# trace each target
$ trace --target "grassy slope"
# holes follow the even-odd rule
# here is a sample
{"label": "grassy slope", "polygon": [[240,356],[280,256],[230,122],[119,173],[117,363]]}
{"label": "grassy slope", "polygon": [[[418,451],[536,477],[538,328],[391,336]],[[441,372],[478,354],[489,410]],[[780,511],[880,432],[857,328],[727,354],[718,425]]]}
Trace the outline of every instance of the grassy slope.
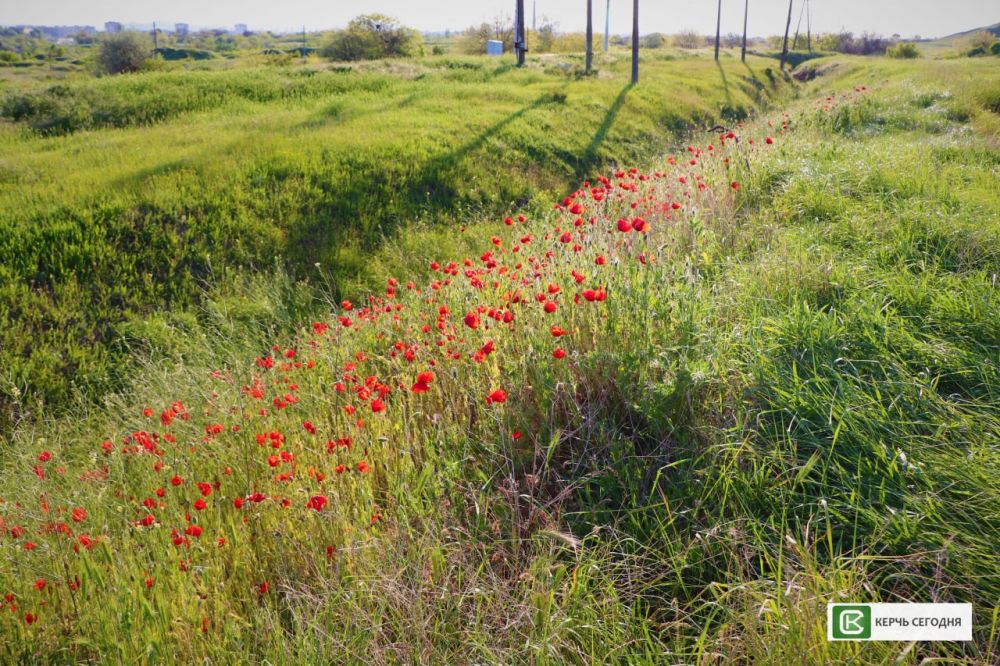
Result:
{"label": "grassy slope", "polygon": [[[652,60],[646,64],[644,86],[630,91],[623,62],[614,57],[599,63],[600,77],[577,80],[574,61],[548,60],[522,71],[492,60],[437,58],[421,62],[325,69],[313,66],[154,73],[108,79],[70,81],[61,88],[11,94],[6,109],[25,123],[67,131],[80,126],[100,128],[43,138],[9,125],[0,134],[0,307],[4,320],[0,342],[0,388],[6,395],[6,418],[12,415],[11,388],[65,404],[74,383],[91,396],[109,388],[127,345],[144,344],[151,328],[141,323],[153,310],[195,311],[204,284],[239,279],[246,270],[282,264],[289,272],[355,294],[364,288],[368,257],[381,242],[416,220],[451,223],[515,207],[543,205],[603,163],[649,158],[687,124],[714,122],[720,114],[745,115],[775,92],[764,72],[770,61],[754,59],[748,68],[729,58],[721,69],[703,60]],[[22,409],[34,403],[21,396]]]}
{"label": "grassy slope", "polygon": [[[658,260],[642,268],[634,259],[643,248],[613,232],[588,234],[582,260],[552,237],[554,256],[532,293],[551,280],[565,293],[558,313],[546,317],[536,303],[519,307],[516,327],[469,332],[458,319],[476,304],[499,305],[506,290],[470,287],[461,272],[430,308],[401,288],[402,328],[386,315],[311,348],[307,329],[292,344],[318,367],[263,372],[251,363],[259,328],[294,315],[294,288],[262,279],[241,298],[258,305],[232,308],[232,298],[210,301],[199,334],[178,340],[187,362],[169,369],[150,364],[134,391],[89,415],[17,432],[3,471],[16,480],[0,515],[29,534],[0,540],[0,592],[17,592],[18,612],[0,612],[9,657],[35,652],[57,661],[100,655],[233,659],[236,654],[281,661],[344,659],[426,661],[694,661],[725,656],[755,663],[917,662],[930,655],[987,664],[996,661],[1000,479],[1000,335],[997,118],[986,107],[1000,88],[995,71],[973,63],[901,63],[836,58],[813,88],[833,102],[805,100],[789,111],[791,129],[750,127],[758,148],[742,145],[728,173],[717,160],[701,158],[708,189],[688,202],[673,176],[642,185],[655,201],[685,201],[672,222],[655,210],[646,213],[654,228],[644,249]],[[826,644],[825,603],[829,600],[972,600],[976,605],[976,641],[969,645]],[[526,230],[485,222],[461,234],[431,228],[390,243],[372,263],[372,272],[425,279],[429,260],[478,256],[496,233],[507,247]],[[364,408],[365,429],[354,428],[333,385],[357,350],[368,353],[357,373],[375,375],[395,389],[384,415]],[[298,459],[297,477],[286,484],[275,480],[252,434],[281,430]],[[446,361],[430,336],[410,329],[440,302],[449,305],[459,361]],[[123,435],[139,429],[173,433],[160,473],[151,468],[153,457],[121,455]],[[191,512],[206,534],[175,550],[168,531],[184,526],[198,480],[222,481],[205,513]],[[87,520],[71,529],[107,539],[74,555],[70,540],[43,527],[77,505],[88,510]],[[289,392],[282,374],[298,384],[299,403],[256,419],[257,404],[240,389],[264,377],[266,398]],[[609,286],[607,303],[573,306],[570,266]],[[266,501],[243,521],[228,503],[253,487],[293,500],[288,510]],[[159,485],[167,486],[166,505],[152,509],[163,526],[146,530],[126,525],[145,512],[136,505]],[[139,413],[180,399],[193,416],[167,428]],[[410,394],[408,386],[433,357],[438,363],[430,394]],[[368,476],[330,471],[335,462],[357,463],[363,447],[374,470]],[[421,343],[415,365],[389,353],[395,340]],[[528,221],[540,257],[543,231],[574,216]],[[322,442],[351,432],[355,446],[328,457]],[[599,230],[613,225],[631,196],[600,211]],[[483,365],[466,358],[489,336],[498,349]],[[507,404],[483,407],[482,396],[501,385],[512,392]],[[200,444],[204,423],[244,426]],[[307,497],[322,491],[332,502],[321,514],[302,508]],[[29,471],[41,450],[53,451],[44,481]],[[109,479],[80,483],[80,473],[104,465]],[[575,332],[556,343],[545,330],[554,321]],[[613,259],[599,270],[589,262],[596,251]],[[97,444],[114,439],[115,453],[105,459]],[[876,88],[868,95],[842,94],[861,84]],[[550,358],[555,343],[570,352],[561,362]],[[759,146],[764,132],[778,137],[771,150]],[[187,480],[178,491],[166,482],[175,473]],[[302,430],[306,418],[320,428],[316,438]],[[25,626],[24,612],[40,613],[38,624]],[[78,575],[83,586],[75,596],[66,588]],[[31,587],[39,576],[49,581],[43,593]]]}

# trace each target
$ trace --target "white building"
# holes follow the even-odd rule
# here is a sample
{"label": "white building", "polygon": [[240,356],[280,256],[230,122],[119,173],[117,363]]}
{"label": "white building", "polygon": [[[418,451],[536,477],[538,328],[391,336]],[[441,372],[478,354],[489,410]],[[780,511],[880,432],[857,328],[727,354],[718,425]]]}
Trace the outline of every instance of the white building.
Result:
{"label": "white building", "polygon": [[175,27],[175,34],[179,37],[187,37],[189,33],[189,24],[185,23],[176,23],[174,27]]}
{"label": "white building", "polygon": [[238,34],[244,34],[248,32],[248,28],[247,24],[237,23],[234,27],[234,32]]}
{"label": "white building", "polygon": [[104,31],[111,34],[118,33],[122,32],[123,28],[122,23],[114,21],[109,21],[104,23]]}

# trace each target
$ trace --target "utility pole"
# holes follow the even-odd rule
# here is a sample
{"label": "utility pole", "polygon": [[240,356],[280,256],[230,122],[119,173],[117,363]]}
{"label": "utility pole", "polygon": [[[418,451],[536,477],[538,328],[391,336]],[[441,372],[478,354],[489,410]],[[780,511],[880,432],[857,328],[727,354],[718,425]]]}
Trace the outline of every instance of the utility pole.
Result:
{"label": "utility pole", "polygon": [[717,21],[717,26],[715,44],[715,61],[719,61],[720,43],[721,19],[721,4],[722,0],[718,0]]}
{"label": "utility pole", "polygon": [[792,48],[793,52],[797,47],[797,42],[800,32],[801,24],[803,17],[804,11],[808,0],[803,0],[803,2],[800,6],[800,15],[798,20],[796,29],[793,40]]}
{"label": "utility pole", "polygon": [[809,0],[806,0],[806,6],[807,28],[807,46],[809,53],[812,53],[811,40],[811,18],[810,5]]}
{"label": "utility pole", "polygon": [[525,55],[525,45],[524,41],[525,23],[524,0],[516,0],[516,10],[515,27],[514,46],[517,58],[517,64],[519,67],[524,65]]}
{"label": "utility pole", "polygon": [[592,13],[592,0],[587,0],[586,37],[586,73],[590,73],[592,69],[593,51],[593,36]]}
{"label": "utility pole", "polygon": [[793,4],[794,0],[789,0],[789,6],[785,32],[784,34],[783,47],[780,63],[780,68],[783,72],[788,53],[788,39],[793,8]]}
{"label": "utility pole", "polygon": [[637,84],[639,80],[639,0],[633,0],[633,14],[632,37],[632,74],[631,81],[633,85]]}
{"label": "utility pole", "polygon": [[745,10],[742,43],[741,61],[745,64],[746,58],[747,35],[748,15],[748,8],[749,0],[745,0]]}
{"label": "utility pole", "polygon": [[158,49],[158,45],[157,30],[155,21],[154,20],[153,25],[152,33],[154,45],[154,54]]}
{"label": "utility pole", "polygon": [[609,24],[610,4],[610,0],[607,0],[606,9],[606,18],[604,36],[604,52],[608,54],[609,48]]}
{"label": "utility pole", "polygon": [[302,33],[302,44],[301,56],[304,60],[307,55],[307,46],[306,29],[303,24]]}

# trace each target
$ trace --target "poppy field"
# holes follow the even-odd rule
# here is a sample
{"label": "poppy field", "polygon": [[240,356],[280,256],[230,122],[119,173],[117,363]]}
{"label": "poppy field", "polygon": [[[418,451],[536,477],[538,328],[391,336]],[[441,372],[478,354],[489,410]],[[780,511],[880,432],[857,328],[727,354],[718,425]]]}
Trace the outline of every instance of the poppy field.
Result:
{"label": "poppy field", "polygon": [[[656,155],[590,171],[545,205],[510,206],[504,213],[411,226],[367,251],[363,292],[304,298],[296,276],[275,269],[205,294],[199,321],[170,329],[172,350],[133,355],[123,388],[68,414],[21,421],[0,439],[0,660],[6,663],[130,662],[407,663],[923,663],[995,663],[1000,642],[1000,300],[999,75],[980,65],[900,63],[838,57],[816,62],[825,72],[771,109],[689,132]],[[972,601],[976,627],[971,644],[826,643],[826,602],[865,601]]]}

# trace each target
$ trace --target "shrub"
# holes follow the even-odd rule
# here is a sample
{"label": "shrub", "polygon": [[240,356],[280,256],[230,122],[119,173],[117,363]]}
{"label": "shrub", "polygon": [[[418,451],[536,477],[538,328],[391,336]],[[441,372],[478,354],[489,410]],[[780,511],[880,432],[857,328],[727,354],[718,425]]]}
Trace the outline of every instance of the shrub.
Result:
{"label": "shrub", "polygon": [[699,34],[690,30],[686,30],[673,35],[672,40],[673,47],[688,49],[694,49],[703,47],[706,43],[706,38]]}
{"label": "shrub", "polygon": [[660,48],[666,45],[666,39],[663,34],[654,32],[644,35],[640,38],[640,46],[643,48]]}
{"label": "shrub", "polygon": [[380,14],[366,14],[353,19],[345,30],[337,32],[321,52],[323,56],[332,60],[344,61],[367,60],[392,57],[402,57],[422,54],[421,38],[417,32],[399,24],[396,19]]}
{"label": "shrub", "polygon": [[111,75],[139,71],[144,67],[149,55],[149,50],[144,42],[135,33],[121,33],[109,37],[101,43],[96,59],[99,68],[104,72]]}
{"label": "shrub", "polygon": [[887,48],[886,55],[889,57],[900,59],[914,59],[920,57],[920,53],[916,46],[913,43],[901,42]]}

